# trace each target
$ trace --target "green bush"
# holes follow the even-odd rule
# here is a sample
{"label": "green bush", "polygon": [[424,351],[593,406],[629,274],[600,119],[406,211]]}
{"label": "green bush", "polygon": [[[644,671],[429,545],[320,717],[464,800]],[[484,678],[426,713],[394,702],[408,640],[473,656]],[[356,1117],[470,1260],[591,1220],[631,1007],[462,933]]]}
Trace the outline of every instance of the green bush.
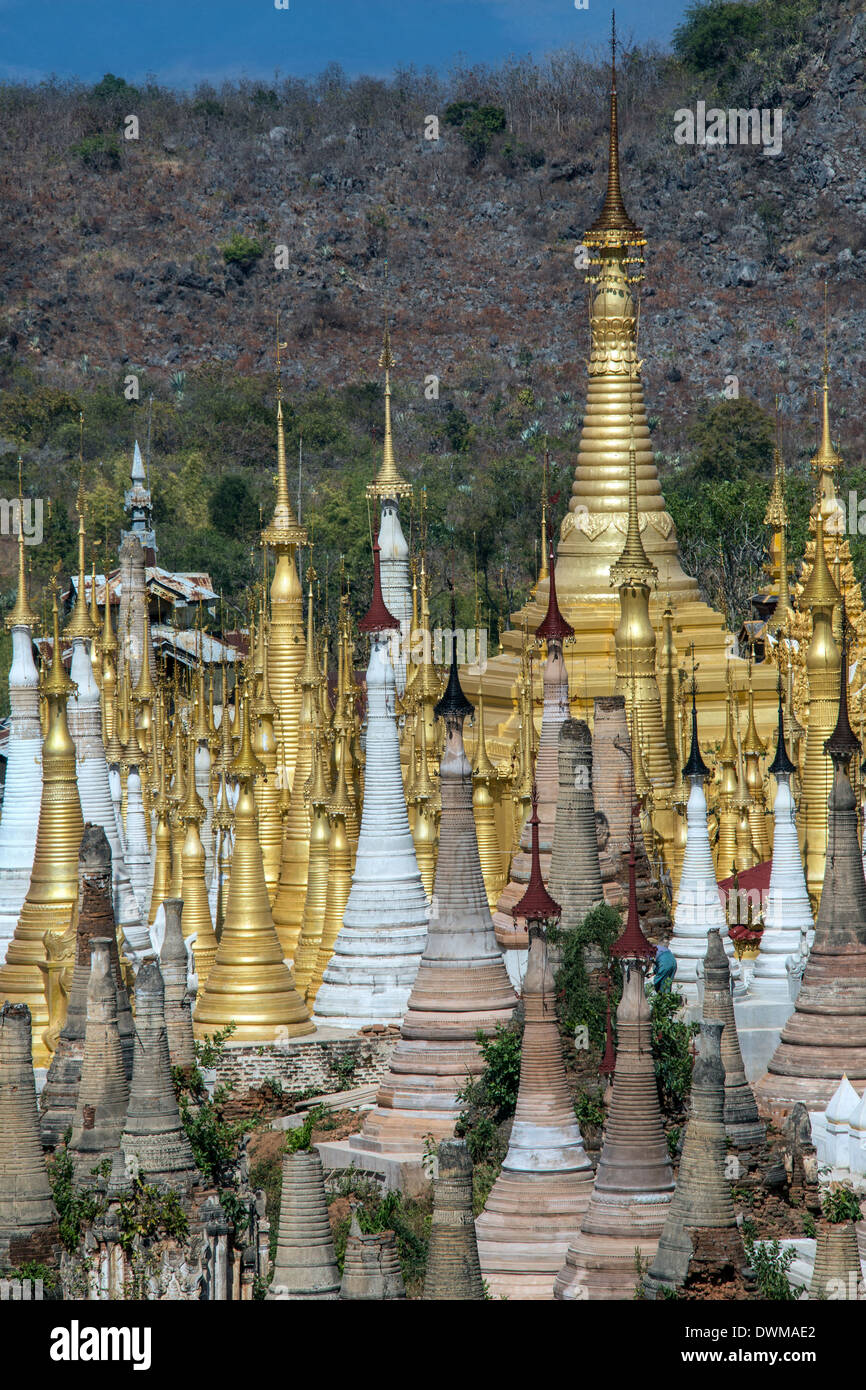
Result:
{"label": "green bush", "polygon": [[822,1208],[825,1218],[832,1224],[843,1224],[849,1222],[858,1222],[863,1219],[860,1206],[861,1198],[849,1187],[840,1183],[832,1183],[822,1196]]}
{"label": "green bush", "polygon": [[230,240],[221,247],[221,253],[226,264],[236,264],[245,272],[249,271],[264,254],[264,246],[257,240],[236,232]]}
{"label": "green bush", "polygon": [[208,501],[208,506],[211,523],[221,535],[234,540],[249,539],[259,525],[259,510],[248,480],[241,474],[226,474],[216,484]]}
{"label": "green bush", "polygon": [[458,128],[469,149],[472,164],[480,164],[490,150],[494,137],[506,129],[506,118],[504,108],[492,105],[481,105],[473,100],[459,100],[448,105],[443,114],[444,123]]}
{"label": "green bush", "polygon": [[119,169],[121,164],[121,149],[118,137],[107,134],[99,133],[85,137],[70,148],[70,153],[79,158],[86,167],[98,172],[107,172]]}
{"label": "green bush", "polygon": [[486,1067],[478,1079],[469,1079],[456,1096],[464,1107],[457,1119],[456,1134],[464,1138],[474,1163],[489,1162],[499,1164],[506,1150],[498,1126],[514,1114],[519,1083],[522,1040],[522,1028],[513,1022],[506,1025],[498,1025],[492,1038],[479,1030],[476,1037]]}
{"label": "green bush", "polygon": [[668,992],[652,992],[650,998],[651,1013],[652,1047],[660,1102],[663,1110],[669,1114],[677,1114],[683,1111],[691,1089],[692,1063],[691,1041],[700,1028],[696,1022],[688,1023],[676,1016],[684,1003],[683,997],[672,990]]}
{"label": "green bush", "polygon": [[622,931],[622,919],[619,911],[602,902],[589,912],[581,923],[571,931],[548,928],[548,942],[560,951],[561,963],[555,975],[558,1015],[563,1032],[572,1037],[577,1026],[584,1025],[588,1028],[590,1046],[602,1049],[605,1041],[606,993],[591,986],[585,963],[586,948],[591,945],[599,946],[613,982],[611,1005],[614,1010],[619,997],[620,973],[619,963],[610,959],[610,948]]}
{"label": "green bush", "polygon": [[757,1241],[754,1223],[744,1222],[743,1230],[745,1250],[749,1264],[754,1272],[759,1295],[762,1299],[776,1301],[794,1301],[799,1298],[800,1290],[792,1288],[787,1276],[788,1271],[796,1256],[796,1250],[791,1246],[783,1252],[778,1239]]}

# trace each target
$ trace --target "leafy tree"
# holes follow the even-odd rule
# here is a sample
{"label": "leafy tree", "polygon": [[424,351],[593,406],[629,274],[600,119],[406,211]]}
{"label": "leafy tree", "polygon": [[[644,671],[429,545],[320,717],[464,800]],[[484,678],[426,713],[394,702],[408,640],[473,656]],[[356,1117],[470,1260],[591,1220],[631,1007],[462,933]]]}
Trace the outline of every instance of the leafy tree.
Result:
{"label": "leafy tree", "polygon": [[772,417],[755,402],[746,397],[716,401],[703,407],[688,433],[695,452],[695,477],[737,479],[751,473],[769,474],[772,469],[775,431]]}
{"label": "leafy tree", "polygon": [[210,496],[208,506],[211,523],[220,534],[231,539],[245,539],[250,537],[259,523],[258,508],[248,480],[241,474],[227,474],[220,479]]}

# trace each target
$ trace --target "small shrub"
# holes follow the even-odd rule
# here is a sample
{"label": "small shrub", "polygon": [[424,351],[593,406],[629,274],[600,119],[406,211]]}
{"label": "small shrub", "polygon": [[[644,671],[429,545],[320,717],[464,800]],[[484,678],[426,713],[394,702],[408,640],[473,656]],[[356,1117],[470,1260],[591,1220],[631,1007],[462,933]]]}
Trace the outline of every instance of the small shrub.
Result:
{"label": "small shrub", "polygon": [[79,158],[86,167],[97,172],[107,172],[119,169],[121,164],[121,151],[119,139],[115,135],[95,134],[86,137],[71,147],[70,153]]}
{"label": "small shrub", "polygon": [[849,1222],[858,1222],[863,1219],[860,1204],[861,1199],[851,1188],[841,1183],[832,1183],[822,1197],[822,1208],[825,1218],[832,1224],[843,1224]]}
{"label": "small shrub", "polygon": [[672,990],[668,992],[653,992],[650,999],[652,1020],[652,1045],[660,1102],[664,1111],[670,1114],[680,1113],[684,1108],[691,1089],[692,1067],[691,1040],[699,1030],[698,1023],[687,1023],[677,1016],[684,1002],[681,996]]}
{"label": "small shrub", "polygon": [[237,264],[243,272],[248,272],[264,254],[264,246],[257,240],[236,232],[231,239],[220,248],[225,264]]}
{"label": "small shrub", "polygon": [[783,1251],[778,1240],[765,1240],[758,1242],[754,1225],[750,1221],[743,1226],[744,1245],[749,1264],[754,1272],[760,1297],[771,1301],[795,1301],[799,1296],[799,1291],[794,1289],[789,1282],[787,1273],[796,1256],[796,1251],[791,1247]]}
{"label": "small shrub", "polygon": [[285,1146],[285,1152],[290,1153],[309,1151],[312,1147],[312,1134],[314,1129],[327,1113],[326,1107],[321,1105],[311,1109],[302,1125],[295,1129],[287,1131]]}
{"label": "small shrub", "polygon": [[604,1124],[605,1114],[599,1093],[592,1093],[584,1089],[579,1092],[574,1104],[575,1114],[581,1129],[590,1128],[602,1128]]}
{"label": "small shrub", "polygon": [[591,910],[578,926],[569,931],[548,928],[548,941],[560,951],[561,963],[555,977],[559,1022],[564,1033],[573,1037],[576,1026],[584,1025],[588,1028],[590,1046],[602,1049],[605,1038],[606,994],[591,985],[585,962],[586,949],[592,945],[600,948],[613,982],[611,1006],[615,1009],[619,994],[621,972],[618,963],[610,959],[610,949],[622,930],[621,914],[615,909],[603,903]]}

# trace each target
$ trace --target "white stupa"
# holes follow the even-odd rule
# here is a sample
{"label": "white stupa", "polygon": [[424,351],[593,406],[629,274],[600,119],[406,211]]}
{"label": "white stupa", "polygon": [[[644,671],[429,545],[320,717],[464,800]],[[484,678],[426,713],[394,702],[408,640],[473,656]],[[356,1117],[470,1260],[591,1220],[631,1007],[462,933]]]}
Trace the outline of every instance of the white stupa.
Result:
{"label": "white stupa", "polygon": [[795,769],[786,751],[782,707],[780,694],[778,715],[779,721],[776,755],[768,770],[778,780],[774,807],[774,835],[769,889],[759,953],[747,996],[735,1004],[736,1021],[747,1080],[757,1080],[763,1075],[779,1041],[781,1031],[794,1009],[799,972],[789,968],[802,963],[804,951],[810,949],[814,935],[814,922],[799,845],[790,777]]}
{"label": "white stupa", "polygon": [[122,927],[128,950],[133,956],[150,949],[150,939],[131,883],[110,785],[108,768],[103,741],[99,690],[95,682],[88,644],[95,632],[87,610],[84,577],[84,519],[79,510],[79,570],[76,603],[64,635],[74,643],[70,675],[77,688],[68,701],[68,725],[76,750],[76,770],[83,821],[103,827],[111,845],[112,855],[115,917],[118,924]]}
{"label": "white stupa", "polygon": [[702,759],[698,737],[695,695],[693,690],[692,703],[692,742],[690,756],[682,772],[690,787],[687,808],[687,835],[673,924],[673,934],[668,945],[678,961],[674,987],[690,1005],[698,1002],[698,965],[706,955],[709,929],[718,928],[727,952],[731,953],[724,911],[718,889],[709,837],[704,783],[709,771]]}
{"label": "white stupa", "polygon": [[382,464],[375,482],[367,486],[367,496],[381,503],[379,538],[382,599],[387,610],[399,623],[399,633],[395,628],[389,641],[397,691],[402,696],[406,684],[407,662],[411,639],[412,605],[409,548],[402,529],[399,512],[399,498],[412,496],[412,486],[402,479],[395,464],[392,437],[390,369],[395,365],[390,346],[389,330],[386,326],[379,366],[384,369],[385,429]]}
{"label": "white stupa", "polygon": [[5,621],[12,634],[12,661],[9,676],[11,721],[7,753],[5,786],[0,824],[0,964],[4,961],[29,885],[35,849],[41,799],[42,765],[41,759],[42,735],[39,713],[38,675],[33,655],[32,632],[38,621],[28,602],[24,558],[24,529],[19,521],[19,565],[17,601]]}
{"label": "white stupa", "polygon": [[133,723],[130,732],[125,761],[128,769],[127,784],[126,840],[125,858],[142,921],[147,924],[149,917],[153,870],[147,837],[140,768],[145,765],[145,756],[140,747],[137,731]]}
{"label": "white stupa", "polygon": [[314,1023],[354,1029],[373,1023],[401,1023],[426,941],[429,908],[417,862],[408,817],[400,765],[398,732],[395,717],[395,676],[388,650],[387,633],[395,630],[396,622],[382,601],[378,541],[374,544],[374,585],[370,609],[358,628],[371,634],[371,654],[366,676],[367,692],[366,760],[362,819],[351,889],[333,954],[316,997]]}

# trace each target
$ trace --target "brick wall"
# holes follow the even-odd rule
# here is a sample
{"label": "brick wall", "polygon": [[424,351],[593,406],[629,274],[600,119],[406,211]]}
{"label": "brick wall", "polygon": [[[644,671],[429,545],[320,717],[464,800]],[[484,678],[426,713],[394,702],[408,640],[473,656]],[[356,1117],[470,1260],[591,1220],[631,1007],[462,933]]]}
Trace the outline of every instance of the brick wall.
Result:
{"label": "brick wall", "polygon": [[[400,1035],[391,1033],[335,1040],[290,1043],[282,1045],[227,1044],[215,1068],[217,1084],[232,1083],[236,1095],[241,1095],[270,1079],[278,1080],[286,1090],[299,1091],[314,1089],[323,1093],[331,1093],[379,1082],[388,1071],[391,1055]],[[350,1072],[347,1064],[341,1073],[334,1066],[355,1061],[354,1070]]]}

